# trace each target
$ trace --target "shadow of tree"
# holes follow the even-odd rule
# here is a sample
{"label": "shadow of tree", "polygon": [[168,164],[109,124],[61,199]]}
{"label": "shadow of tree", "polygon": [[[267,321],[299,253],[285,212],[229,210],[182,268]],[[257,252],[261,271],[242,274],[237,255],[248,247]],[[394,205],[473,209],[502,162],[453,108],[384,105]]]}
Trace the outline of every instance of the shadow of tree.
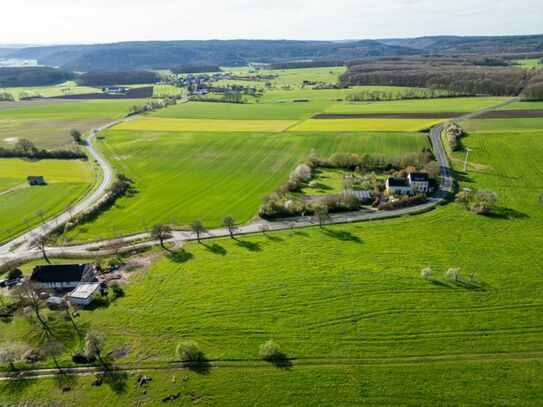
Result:
{"label": "shadow of tree", "polygon": [[195,360],[188,362],[184,362],[183,365],[188,369],[198,374],[205,375],[209,374],[211,370],[211,365],[208,359],[204,353],[200,351],[197,356]]}
{"label": "shadow of tree", "polygon": [[37,383],[37,379],[25,379],[23,375],[18,372],[15,372],[10,375],[11,379],[10,380],[6,380],[0,384],[0,394],[4,394],[8,393],[13,394],[19,394],[23,392],[26,388],[36,383]]}
{"label": "shadow of tree", "polygon": [[76,385],[78,380],[77,376],[73,375],[69,375],[63,372],[59,372],[54,376],[54,381],[55,385],[63,391],[69,391]]}
{"label": "shadow of tree", "polygon": [[223,256],[225,256],[227,253],[226,249],[218,244],[214,243],[213,245],[209,245],[204,243],[201,243],[206,249],[212,253],[217,254]]}
{"label": "shadow of tree", "polygon": [[104,358],[102,361],[103,363],[103,370],[95,376],[97,379],[101,380],[101,382],[109,386],[114,393],[119,394],[126,393],[128,375],[127,373],[112,365],[109,359]]}
{"label": "shadow of tree", "polygon": [[471,282],[461,280],[455,281],[444,281],[433,278],[428,280],[434,285],[445,288],[452,289],[462,288],[464,289],[476,291],[487,291],[486,284],[473,281]]}
{"label": "shadow of tree", "polygon": [[292,365],[293,365],[291,359],[287,357],[286,353],[281,352],[277,352],[271,357],[264,359],[268,362],[279,368],[288,370],[291,369]]}
{"label": "shadow of tree", "polygon": [[466,172],[459,171],[455,170],[451,170],[453,178],[457,180],[458,181],[465,183],[472,183],[474,182],[472,178],[468,177]]}
{"label": "shadow of tree", "polygon": [[271,241],[276,242],[280,242],[284,241],[284,239],[278,236],[274,236],[266,234],[266,238]]}
{"label": "shadow of tree", "polygon": [[308,233],[301,231],[297,230],[293,230],[295,231],[292,231],[292,235],[297,235],[307,237],[309,236]]}
{"label": "shadow of tree", "polygon": [[178,263],[184,263],[190,260],[194,257],[192,253],[190,253],[183,249],[179,250],[168,255],[168,256],[173,262]]}
{"label": "shadow of tree", "polygon": [[494,207],[491,212],[482,215],[489,218],[506,219],[523,219],[531,217],[525,213],[516,210],[511,208],[499,207]]}
{"label": "shadow of tree", "polygon": [[262,250],[259,244],[254,242],[238,240],[237,239],[236,244],[239,246],[253,252],[258,252]]}
{"label": "shadow of tree", "polygon": [[343,231],[331,230],[326,228],[322,228],[323,232],[327,235],[336,239],[343,241],[349,241],[360,244],[362,243],[362,240],[357,236],[348,231]]}

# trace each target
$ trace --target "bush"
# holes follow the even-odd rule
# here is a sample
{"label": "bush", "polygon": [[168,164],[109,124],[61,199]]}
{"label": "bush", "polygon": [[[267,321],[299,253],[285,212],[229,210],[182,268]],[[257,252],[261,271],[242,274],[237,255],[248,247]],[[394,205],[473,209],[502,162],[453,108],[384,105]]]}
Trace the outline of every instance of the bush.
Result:
{"label": "bush", "polygon": [[13,95],[7,92],[0,92],[0,101],[14,101],[14,99]]}
{"label": "bush", "polygon": [[110,287],[113,293],[113,298],[111,299],[115,299],[124,296],[124,289],[120,286],[118,282],[115,281],[110,284]]}
{"label": "bush", "polygon": [[259,355],[260,359],[267,361],[275,361],[284,358],[284,354],[281,351],[279,346],[271,339],[260,345],[259,350]]}
{"label": "bush", "polygon": [[35,363],[40,360],[41,360],[42,356],[39,351],[38,349],[31,347],[24,352],[23,357],[26,363],[31,364]]}
{"label": "bush", "polygon": [[198,344],[195,341],[190,340],[179,343],[176,350],[176,353],[180,360],[185,361],[191,362],[198,361],[201,357],[201,352]]}
{"label": "bush", "polygon": [[432,277],[433,271],[430,267],[426,267],[421,270],[421,277],[424,279],[429,279]]}

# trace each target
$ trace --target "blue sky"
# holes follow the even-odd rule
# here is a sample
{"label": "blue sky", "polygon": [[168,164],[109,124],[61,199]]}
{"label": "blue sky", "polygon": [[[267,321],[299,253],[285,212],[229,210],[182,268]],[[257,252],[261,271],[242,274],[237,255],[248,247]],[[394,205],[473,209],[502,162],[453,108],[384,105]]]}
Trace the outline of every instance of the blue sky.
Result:
{"label": "blue sky", "polygon": [[324,40],[407,37],[447,34],[454,35],[494,35],[543,33],[543,0],[279,0],[26,0],[10,0],[1,5],[0,43],[79,43],[111,42],[128,40],[219,39],[245,38],[272,39],[309,39]]}

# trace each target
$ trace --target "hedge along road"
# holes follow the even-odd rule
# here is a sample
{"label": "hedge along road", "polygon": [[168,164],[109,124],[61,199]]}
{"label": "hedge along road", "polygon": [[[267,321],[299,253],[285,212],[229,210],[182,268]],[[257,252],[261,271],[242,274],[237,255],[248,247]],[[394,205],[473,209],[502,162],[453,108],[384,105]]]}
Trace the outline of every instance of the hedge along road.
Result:
{"label": "hedge along road", "polygon": [[[0,265],[10,262],[16,262],[40,257],[41,253],[39,249],[31,246],[31,242],[39,236],[46,234],[56,227],[68,221],[75,215],[88,209],[102,197],[111,181],[113,172],[106,160],[102,158],[91,144],[99,132],[132,118],[125,118],[104,126],[97,130],[93,130],[88,138],[88,151],[105,173],[101,185],[87,198],[69,212],[65,212],[41,226],[34,229],[14,239],[0,247]],[[440,170],[440,189],[434,196],[429,198],[423,203],[409,207],[388,211],[380,212],[373,210],[367,210],[331,215],[326,224],[332,224],[381,219],[422,212],[430,209],[442,202],[452,192],[453,182],[450,164],[442,142],[441,134],[445,124],[442,123],[433,127],[430,135],[433,148]],[[129,251],[150,246],[159,245],[158,241],[150,241],[150,233],[141,233],[115,239],[115,246],[122,244],[122,248],[108,249],[113,242],[108,240],[79,245],[46,248],[48,254],[57,257],[65,255],[74,256],[91,256],[103,255],[121,251]],[[287,229],[314,226],[315,222],[309,216],[270,222],[270,230],[283,230]],[[518,101],[518,98],[513,98],[505,102],[476,112],[468,113],[451,121],[458,122],[469,119]],[[261,232],[261,225],[258,221],[238,227],[235,234],[249,234]],[[197,239],[193,232],[174,231],[169,242],[180,242]],[[200,237],[205,239],[229,236],[229,230],[220,228],[203,233]]]}

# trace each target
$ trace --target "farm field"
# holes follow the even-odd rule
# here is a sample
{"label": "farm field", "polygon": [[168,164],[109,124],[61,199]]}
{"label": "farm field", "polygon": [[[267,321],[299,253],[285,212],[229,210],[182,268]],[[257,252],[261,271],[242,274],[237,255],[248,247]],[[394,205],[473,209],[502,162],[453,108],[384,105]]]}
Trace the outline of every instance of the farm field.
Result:
{"label": "farm field", "polygon": [[73,141],[69,135],[70,129],[75,128],[81,131],[85,132],[110,122],[125,115],[131,106],[142,102],[135,100],[109,100],[65,101],[61,102],[52,100],[49,104],[39,101],[27,103],[12,108],[0,109],[0,146],[10,146],[19,138],[26,138],[33,142],[37,147],[50,149],[65,148],[71,145]]}
{"label": "farm field", "polygon": [[74,81],[68,81],[61,84],[48,86],[28,87],[12,87],[0,88],[0,93],[6,92],[11,94],[17,101],[22,92],[26,92],[34,96],[51,97],[75,94],[79,94],[94,93],[100,90],[98,88],[92,87],[78,86]]}
{"label": "farm field", "polygon": [[[129,353],[116,361],[141,364],[172,360],[177,341],[195,339],[212,363],[235,359],[228,367],[213,368],[206,374],[178,372],[148,372],[153,379],[146,394],[134,391],[134,376],[128,376],[125,390],[116,393],[107,384],[95,389],[89,385],[90,378],[74,379],[73,391],[64,396],[52,380],[29,382],[16,392],[0,387],[8,400],[49,399],[65,397],[67,403],[84,394],[82,405],[100,400],[160,403],[160,399],[180,388],[186,396],[191,390],[202,396],[202,403],[229,405],[284,403],[346,405],[366,403],[419,405],[438,404],[470,404],[538,405],[543,388],[539,379],[542,366],[543,302],[537,288],[543,283],[543,266],[533,258],[543,243],[543,218],[539,198],[543,186],[542,131],[527,133],[470,133],[461,143],[473,150],[467,173],[460,173],[461,187],[490,188],[498,194],[498,208],[489,216],[475,215],[454,202],[422,215],[373,222],[330,226],[242,237],[187,244],[184,261],[163,256],[147,269],[134,272],[123,296],[107,307],[82,312],[77,322],[106,333],[106,353],[123,347]],[[256,361],[259,345],[271,337],[289,357],[295,358],[290,369],[269,368]],[[29,331],[26,320],[18,317],[8,330],[0,330],[0,341]],[[465,283],[454,283],[443,279],[443,271],[450,267],[460,267]],[[436,272],[431,280],[421,279],[420,269],[430,266]],[[452,385],[460,376],[467,386],[461,392]],[[188,382],[172,383],[172,375],[189,376]],[[461,151],[454,154],[453,164],[458,168],[464,155]],[[110,134],[107,139],[128,139],[134,137]],[[469,273],[475,272],[475,282],[468,283]],[[69,363],[69,348],[61,362]],[[193,403],[187,396],[182,402]],[[75,339],[72,348],[80,346]]]}
{"label": "farm field", "polygon": [[122,123],[115,128],[121,130],[152,131],[182,131],[205,132],[280,132],[295,124],[297,121],[279,120],[229,120],[223,119],[215,120],[193,119],[156,118],[154,117],[142,117]]}
{"label": "farm field", "polygon": [[[335,152],[381,153],[394,155],[410,152],[418,152],[429,146],[426,135],[407,133],[277,133],[195,132],[150,132],[122,130],[124,125],[106,131],[100,145],[106,155],[119,171],[134,179],[138,193],[130,197],[120,199],[116,207],[101,215],[94,223],[81,225],[67,235],[78,240],[111,235],[113,226],[123,234],[144,230],[143,223],[153,224],[159,222],[171,223],[174,218],[177,225],[186,225],[199,216],[210,226],[218,226],[223,215],[231,214],[240,222],[248,222],[257,212],[263,195],[272,192],[284,181],[299,162],[308,157],[313,149],[319,154],[327,156]],[[138,123],[134,120],[125,124]]]}
{"label": "farm field", "polygon": [[441,98],[391,101],[369,102],[341,103],[335,104],[326,110],[326,113],[398,113],[439,112],[468,112],[480,110],[484,108],[496,105],[509,99],[508,97],[456,97],[452,98]]}
{"label": "farm field", "polygon": [[[0,232],[0,242],[12,235],[22,231],[27,227],[22,221],[27,218],[30,227],[41,222],[41,218],[35,214],[39,210],[43,210],[45,219],[62,210],[69,204],[79,199],[91,186],[94,180],[94,176],[88,164],[79,160],[46,160],[32,161],[20,159],[10,159],[2,158],[0,162],[0,224],[3,228]],[[43,175],[48,185],[31,187],[27,185],[25,178],[30,175]]]}
{"label": "farm field", "polygon": [[543,108],[543,102],[535,101],[531,101],[529,102],[519,102],[513,103],[499,109],[500,110],[542,110]]}
{"label": "farm field", "polygon": [[543,118],[509,118],[505,119],[487,119],[471,120],[462,126],[468,131],[493,132],[519,132],[539,130],[543,130]]}
{"label": "farm field", "polygon": [[530,59],[525,59],[517,60],[516,63],[521,66],[527,69],[542,69],[543,65],[540,58],[532,58]]}
{"label": "farm field", "polygon": [[322,131],[339,132],[343,131],[352,132],[357,131],[361,132],[374,131],[401,131],[414,132],[426,129],[446,120],[442,119],[438,120],[418,119],[311,119],[300,123],[290,128],[289,131],[294,132]]}

